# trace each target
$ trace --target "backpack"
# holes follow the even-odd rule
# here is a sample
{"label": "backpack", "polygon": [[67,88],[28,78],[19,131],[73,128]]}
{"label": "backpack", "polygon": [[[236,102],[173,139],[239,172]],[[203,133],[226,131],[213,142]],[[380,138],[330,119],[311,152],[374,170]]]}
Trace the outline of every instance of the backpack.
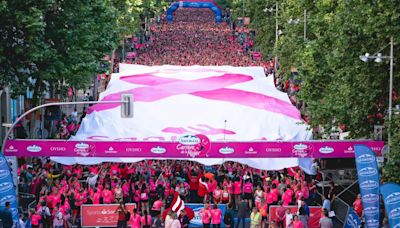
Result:
{"label": "backpack", "polygon": [[129,211],[126,213],[125,214],[126,221],[129,221],[131,216],[130,212]]}
{"label": "backpack", "polygon": [[41,210],[41,217],[43,222],[48,222],[48,221],[50,217],[46,215],[46,207],[43,207]]}
{"label": "backpack", "polygon": [[232,217],[230,213],[229,214],[227,210],[224,215],[224,219],[223,217],[224,224],[229,225],[232,223]]}

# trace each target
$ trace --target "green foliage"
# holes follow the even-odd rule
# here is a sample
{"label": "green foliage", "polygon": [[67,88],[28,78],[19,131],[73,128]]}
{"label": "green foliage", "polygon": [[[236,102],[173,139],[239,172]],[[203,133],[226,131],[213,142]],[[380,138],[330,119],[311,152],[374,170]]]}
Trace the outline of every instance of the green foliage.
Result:
{"label": "green foliage", "polygon": [[385,182],[389,182],[400,183],[400,114],[396,114],[392,116],[392,124],[391,128],[392,128],[390,153],[386,156],[386,162],[384,166],[383,165],[382,179]]}
{"label": "green foliage", "polygon": [[[264,54],[271,53],[277,54],[280,66],[280,73],[288,77],[293,66],[297,69],[302,80],[300,92],[297,96],[307,104],[306,114],[310,117],[310,125],[315,126],[323,126],[327,133],[339,123],[345,124],[350,131],[352,138],[370,137],[374,123],[370,123],[367,116],[376,114],[377,110],[376,106],[378,102],[383,104],[387,110],[389,88],[389,62],[376,63],[372,60],[367,63],[360,61],[359,56],[367,52],[372,54],[388,44],[392,35],[395,41],[395,65],[400,59],[398,45],[400,38],[400,9],[396,0],[380,0],[367,2],[360,0],[345,1],[341,0],[286,0],[278,1],[279,7],[279,27],[282,31],[276,48],[273,52],[275,39],[275,13],[263,13],[264,5],[269,7],[274,5],[275,1],[265,0],[247,0],[249,9],[245,11],[247,16],[251,16],[252,25],[257,31],[256,45],[261,48]],[[303,10],[307,8],[307,42],[303,41]],[[395,78],[393,88],[399,92],[400,78],[399,69],[395,67],[394,74]],[[301,20],[299,24],[289,24],[287,20],[297,18]],[[235,4],[234,12],[240,14],[241,4]],[[385,48],[382,52],[383,55],[389,55],[389,48]]]}
{"label": "green foliage", "polygon": [[[99,67],[101,59],[115,49],[124,35],[133,34],[137,31],[145,17],[153,16],[156,11],[160,11],[163,6],[161,0],[144,0],[140,1],[130,0],[100,0],[84,1],[70,0],[66,1],[60,0],[45,0],[41,1],[29,0],[25,1],[19,0],[1,0],[0,5],[0,30],[2,35],[0,39],[0,84],[8,84],[15,94],[25,94],[27,88],[34,90],[34,104],[50,86],[56,89],[56,94],[65,91],[65,86],[72,86],[76,88],[84,88],[95,74],[101,71]],[[36,81],[34,88],[29,81]]]}
{"label": "green foliage", "polygon": [[81,1],[70,0],[66,1],[52,0],[36,1],[30,0],[26,1],[14,0],[12,1],[3,1],[0,10],[0,29],[3,35],[0,41],[0,79],[2,83],[9,84],[15,94],[24,94],[27,87],[31,87],[28,78],[36,80],[34,88],[34,101],[38,99],[47,88],[49,84],[60,88],[64,85],[70,85],[78,88],[84,86],[96,72],[101,58],[116,46],[120,32],[117,22],[117,10],[105,0]]}

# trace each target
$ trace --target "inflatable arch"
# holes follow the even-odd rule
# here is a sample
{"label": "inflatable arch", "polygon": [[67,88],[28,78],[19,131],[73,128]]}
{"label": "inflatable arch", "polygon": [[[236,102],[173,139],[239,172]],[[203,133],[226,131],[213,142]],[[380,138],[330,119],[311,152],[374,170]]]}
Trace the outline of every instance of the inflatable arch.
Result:
{"label": "inflatable arch", "polygon": [[173,20],[173,14],[177,9],[181,7],[184,8],[208,8],[212,10],[214,12],[215,16],[215,21],[217,22],[221,22],[222,18],[222,14],[220,9],[212,2],[184,2],[180,1],[182,2],[176,2],[172,3],[170,7],[167,10],[167,20],[168,22],[172,22]]}

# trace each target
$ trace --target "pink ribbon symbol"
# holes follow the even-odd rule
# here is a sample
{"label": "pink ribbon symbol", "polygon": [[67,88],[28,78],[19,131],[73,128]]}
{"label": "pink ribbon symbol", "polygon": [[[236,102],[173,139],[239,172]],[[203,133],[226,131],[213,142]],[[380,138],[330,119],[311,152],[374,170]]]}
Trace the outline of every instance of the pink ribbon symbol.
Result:
{"label": "pink ribbon symbol", "polygon": [[[183,94],[188,94],[206,99],[213,100],[224,101],[245,106],[276,113],[282,114],[300,121],[301,117],[299,111],[293,105],[289,103],[273,97],[258,93],[235,89],[225,88],[229,86],[253,80],[251,76],[240,74],[234,74],[226,73],[220,76],[215,76],[193,80],[180,80],[176,79],[159,77],[151,73],[137,75],[121,77],[121,80],[135,84],[146,85],[146,87],[140,87],[111,94],[104,97],[103,101],[107,101],[120,100],[121,94],[134,94],[135,102],[151,102],[163,99],[171,96]],[[117,103],[111,104],[97,104],[88,109],[88,114],[94,111],[101,111],[111,109],[121,105]]]}

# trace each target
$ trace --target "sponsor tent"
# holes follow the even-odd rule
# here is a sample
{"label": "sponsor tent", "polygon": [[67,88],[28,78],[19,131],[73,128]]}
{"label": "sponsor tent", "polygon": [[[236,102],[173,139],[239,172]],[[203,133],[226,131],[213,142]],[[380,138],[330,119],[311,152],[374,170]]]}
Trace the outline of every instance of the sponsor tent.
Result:
{"label": "sponsor tent", "polygon": [[[300,113],[291,103],[287,95],[276,89],[273,80],[273,76],[266,77],[262,67],[200,66],[183,67],[179,66],[148,66],[125,64],[121,64],[119,73],[113,74],[107,89],[100,96],[100,100],[108,101],[113,100],[120,100],[121,94],[134,94],[134,118],[121,118],[120,109],[120,104],[100,104],[90,107],[76,135],[70,140],[105,141],[144,141],[177,142],[183,135],[203,135],[212,142],[235,142],[244,141],[249,142],[272,141],[304,141],[312,139],[311,133],[301,118]],[[181,159],[194,160],[207,165],[220,164],[226,161],[236,161],[247,164],[253,167],[270,170],[298,166],[300,161],[310,166],[310,159],[281,158],[277,152],[275,158],[264,158],[260,151],[260,156],[251,158],[230,156],[219,158],[213,158],[189,156],[173,159]],[[89,159],[82,157],[51,157],[55,161],[66,164],[78,163],[83,164],[94,164],[107,161],[118,162],[137,162],[147,157],[119,158],[116,153],[113,158],[93,157]],[[168,158],[160,154],[159,158],[164,159]]]}

